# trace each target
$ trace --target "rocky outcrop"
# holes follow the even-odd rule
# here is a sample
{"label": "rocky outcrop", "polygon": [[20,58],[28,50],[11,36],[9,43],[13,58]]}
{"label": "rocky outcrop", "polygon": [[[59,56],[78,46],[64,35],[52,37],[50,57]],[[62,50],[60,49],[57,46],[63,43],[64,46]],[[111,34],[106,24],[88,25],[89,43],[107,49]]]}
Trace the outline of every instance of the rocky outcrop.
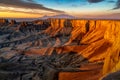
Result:
{"label": "rocky outcrop", "polygon": [[88,64],[90,65],[85,65],[80,67],[81,70],[83,66],[84,70],[85,68],[89,70],[88,71],[78,72],[60,72],[59,75],[59,80],[99,80],[99,79],[102,75],[101,76],[102,65],[100,64]]}
{"label": "rocky outcrop", "polygon": [[44,30],[49,27],[50,23],[49,25],[49,22],[44,22],[40,24],[36,23],[36,24],[24,22],[22,22],[19,26],[19,30],[24,33],[29,32],[33,32],[37,31],[38,32],[42,30]]}
{"label": "rocky outcrop", "polygon": [[7,19],[0,19],[0,25],[4,24],[8,24],[9,23]]}
{"label": "rocky outcrop", "polygon": [[103,78],[102,80],[119,80],[120,78],[120,71],[118,71],[113,73],[112,73]]}
{"label": "rocky outcrop", "polygon": [[10,23],[11,25],[15,25],[17,22],[15,20],[11,20]]}
{"label": "rocky outcrop", "polygon": [[[120,36],[119,38],[120,32],[119,30],[120,22],[119,20],[77,20],[71,19],[73,20],[67,19],[49,19],[43,21],[39,20],[34,22],[28,22],[18,23],[18,26],[14,28],[15,27],[8,27],[14,31],[6,37],[5,38],[4,34],[2,35],[4,38],[4,40],[0,42],[0,46],[1,50],[3,50],[8,47],[11,47],[12,50],[21,49],[25,50],[26,52],[26,54],[35,54],[43,56],[48,55],[53,55],[54,53],[59,55],[64,54],[64,56],[68,54],[65,53],[71,53],[69,52],[75,53],[83,57],[82,60],[80,58],[76,60],[81,61],[87,60],[92,63],[104,63],[103,68],[103,72],[104,76],[106,74],[120,70],[119,63],[120,63],[119,58],[120,46]],[[66,57],[67,58],[62,61],[65,61],[65,64],[69,62],[66,61],[70,61],[70,59]],[[59,64],[55,63],[55,66],[61,66]],[[4,31],[7,31],[8,28],[5,28]],[[17,27],[18,29],[18,31],[13,32],[15,31]],[[68,65],[71,65],[75,63],[73,61],[73,63],[71,62],[72,63]],[[78,56],[76,56],[72,58],[76,58]],[[56,74],[56,70],[52,70],[55,71],[55,75]],[[76,65],[78,65],[79,66],[80,65],[76,63]],[[47,67],[45,68],[49,69],[49,67]],[[0,29],[3,30],[3,28]],[[63,57],[62,57],[60,58],[65,58]],[[54,56],[58,56],[56,55],[55,55]]]}
{"label": "rocky outcrop", "polygon": [[[58,73],[62,71],[74,71],[74,70],[78,72],[83,71],[85,70],[80,70],[78,69],[81,64],[80,61],[77,60],[82,56],[80,56],[74,53],[61,54],[57,55],[59,54],[53,53],[54,54],[47,56],[49,55],[43,56],[28,56],[24,54],[26,52],[22,51],[21,53],[13,55],[13,56],[8,59],[2,58],[0,56],[1,61],[0,70],[0,76],[1,80],[9,79],[10,80],[20,80],[18,79],[25,80],[58,80]],[[78,58],[73,58],[73,57],[77,57]],[[76,61],[76,63],[73,62]],[[79,62],[79,64],[77,63]]]}
{"label": "rocky outcrop", "polygon": [[[119,56],[118,54],[120,49],[119,48],[119,40],[120,42],[118,35],[119,37],[119,29],[118,29],[120,25],[120,21],[116,20],[70,20],[71,25],[72,23],[72,28],[71,35],[66,45],[69,45],[73,43],[73,42],[77,42],[77,44],[86,45],[86,47],[84,49],[80,50],[76,50],[77,48],[77,46],[75,47],[72,46],[66,49],[69,51],[75,51],[80,54],[82,55],[89,60],[89,61],[94,62],[104,61],[105,60],[104,68],[103,72],[106,73],[113,69],[116,64],[119,64],[119,59],[118,61]],[[55,34],[58,33],[63,27],[63,23],[64,25],[65,20],[53,19],[53,23],[51,23],[52,25],[50,29],[50,30],[47,31],[48,33],[53,31],[53,33],[51,34]],[[112,58],[110,56],[117,56]],[[109,56],[107,55],[110,54]],[[108,56],[107,58],[105,57]],[[50,31],[51,29],[52,31]],[[114,60],[114,64],[113,62]],[[65,28],[65,25],[64,26]]]}

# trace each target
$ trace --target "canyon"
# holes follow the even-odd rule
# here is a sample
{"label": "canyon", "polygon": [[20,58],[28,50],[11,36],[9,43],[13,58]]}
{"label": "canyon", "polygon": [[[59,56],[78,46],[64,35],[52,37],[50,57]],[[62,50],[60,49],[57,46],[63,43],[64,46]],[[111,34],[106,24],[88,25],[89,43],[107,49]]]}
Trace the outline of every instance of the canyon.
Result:
{"label": "canyon", "polygon": [[52,19],[38,20],[26,22],[16,22],[15,20],[11,20],[10,22],[6,19],[0,19],[0,76],[1,80],[99,80],[99,79],[103,80],[107,80],[106,76],[110,80],[109,77],[109,73],[110,75],[115,72],[119,73],[120,67],[120,59],[119,61],[120,55],[120,30],[119,32],[120,26],[120,20],[90,20],[68,19]]}

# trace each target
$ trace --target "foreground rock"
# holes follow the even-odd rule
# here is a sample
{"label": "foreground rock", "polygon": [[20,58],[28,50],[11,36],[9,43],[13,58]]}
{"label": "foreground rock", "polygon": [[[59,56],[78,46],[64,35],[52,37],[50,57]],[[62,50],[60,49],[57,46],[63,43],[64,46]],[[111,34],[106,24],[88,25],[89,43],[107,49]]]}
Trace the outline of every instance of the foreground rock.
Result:
{"label": "foreground rock", "polygon": [[[78,69],[82,63],[86,63],[86,61],[81,63],[80,64],[79,58],[81,58],[81,57],[74,53],[70,53],[62,54],[59,55],[55,53],[51,55],[47,56],[48,55],[44,56],[37,56],[33,55],[35,56],[26,55],[22,53],[23,54],[16,54],[12,56],[8,59],[2,58],[1,56],[0,61],[0,79],[3,80],[58,80],[59,75],[58,77],[59,72],[66,71],[74,72],[78,71],[76,72],[82,71]],[[73,59],[73,57],[78,57],[75,59]],[[72,62],[76,61],[75,62],[75,63]],[[70,64],[73,63],[72,65]]]}
{"label": "foreground rock", "polygon": [[120,80],[120,71],[119,71],[112,73],[103,78],[102,80]]}

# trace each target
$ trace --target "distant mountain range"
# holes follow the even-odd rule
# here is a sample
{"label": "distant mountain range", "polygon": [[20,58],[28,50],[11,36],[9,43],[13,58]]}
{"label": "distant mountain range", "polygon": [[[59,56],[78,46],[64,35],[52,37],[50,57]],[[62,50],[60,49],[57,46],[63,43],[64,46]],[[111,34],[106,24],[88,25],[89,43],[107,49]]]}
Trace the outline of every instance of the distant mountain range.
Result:
{"label": "distant mountain range", "polygon": [[53,18],[57,18],[62,19],[60,18],[71,19],[76,19],[77,17],[70,15],[64,14],[60,14],[60,15],[48,16],[46,15],[42,17],[40,17],[40,19],[44,19]]}
{"label": "distant mountain range", "polygon": [[49,16],[45,15],[41,17],[35,18],[5,18],[3,19],[8,19],[10,21],[12,19],[18,21],[16,22],[27,21],[32,21],[41,19],[45,20],[43,19],[56,18],[63,19],[61,18],[68,19],[81,19],[92,20],[90,19],[97,20],[104,20],[102,19],[107,20],[120,20],[118,16],[118,18],[115,18],[119,15],[120,15],[120,14],[115,14],[117,15],[112,16],[111,14],[106,16],[102,16],[102,15],[97,17],[97,18],[93,16],[88,15],[84,16],[86,15],[79,17],[78,17],[66,14],[61,14],[57,15]]}
{"label": "distant mountain range", "polygon": [[79,19],[76,17],[71,15],[63,14],[58,14],[60,15],[49,16],[45,15],[41,17],[37,18],[7,18],[5,19],[11,20],[11,19],[15,20],[19,22],[24,21],[32,21],[40,19],[47,19],[52,18],[56,18],[63,19],[61,18],[68,19]]}

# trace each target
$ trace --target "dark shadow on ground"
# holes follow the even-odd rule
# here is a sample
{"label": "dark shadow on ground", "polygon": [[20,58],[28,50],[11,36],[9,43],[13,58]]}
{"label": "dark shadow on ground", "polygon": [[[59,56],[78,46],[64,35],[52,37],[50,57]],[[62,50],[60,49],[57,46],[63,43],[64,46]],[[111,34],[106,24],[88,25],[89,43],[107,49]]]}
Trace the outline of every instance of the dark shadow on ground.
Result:
{"label": "dark shadow on ground", "polygon": [[58,76],[59,72],[64,72],[62,71],[69,72],[77,72],[81,70],[77,69],[81,67],[79,66],[83,63],[87,63],[87,60],[81,56],[73,52],[68,53],[64,54],[57,54],[55,50],[52,54],[53,55],[49,55],[37,56],[37,57],[25,55],[24,53],[14,55],[14,56],[8,59],[6,59],[2,57],[0,57],[0,80],[58,80]]}

